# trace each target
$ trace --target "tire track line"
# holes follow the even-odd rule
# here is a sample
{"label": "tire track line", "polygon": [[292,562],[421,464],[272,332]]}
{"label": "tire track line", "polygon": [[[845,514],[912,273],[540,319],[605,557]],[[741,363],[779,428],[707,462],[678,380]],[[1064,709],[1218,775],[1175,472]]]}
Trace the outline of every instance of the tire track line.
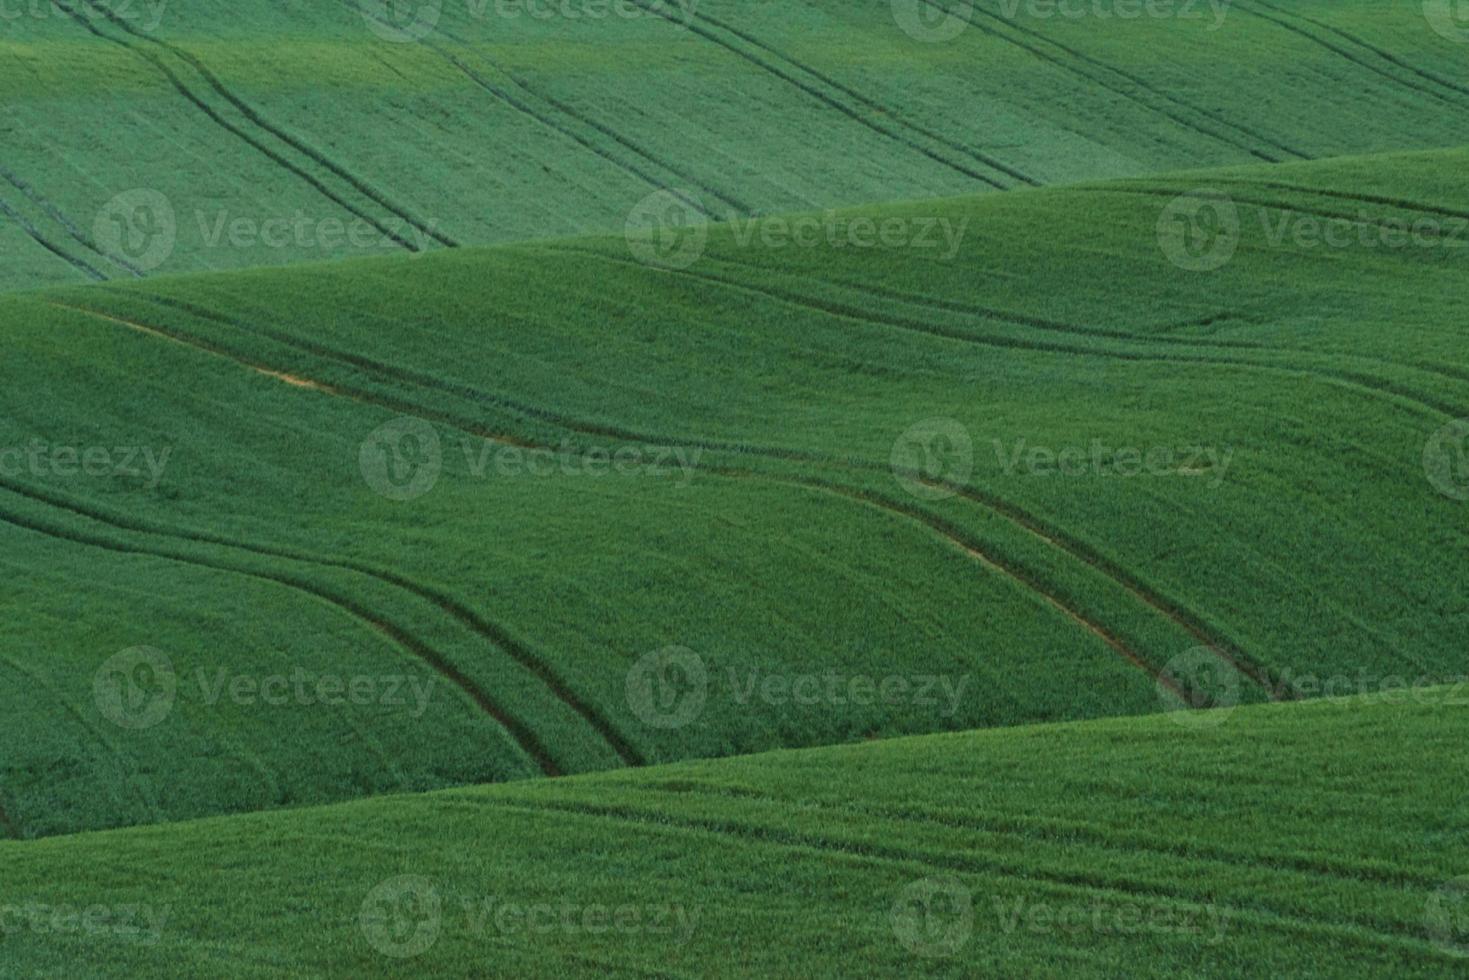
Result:
{"label": "tire track line", "polygon": [[0,197],[0,213],[10,217],[26,235],[46,250],[96,281],[107,281],[107,276],[83,260],[72,255],[51,241],[24,216],[4,199]]}
{"label": "tire track line", "polygon": [[0,654],[0,662],[47,693],[76,724],[78,728],[97,742],[116,761],[116,773],[123,785],[136,800],[145,816],[155,822],[161,822],[164,818],[155,796],[144,792],[139,770],[132,756],[124,751],[101,729],[84,715],[80,709],[48,680],[22,664],[15,657]]}
{"label": "tire track line", "polygon": [[336,175],[369,199],[419,231],[447,247],[457,247],[457,242],[418,220],[405,209],[394,204],[364,181],[311,145],[266,120],[259,112],[235,94],[193,53],[139,30],[109,7],[108,3],[95,0],[79,0],[100,13],[121,30],[172,53],[195,69],[217,93],[237,108],[248,120]]}
{"label": "tire track line", "polygon": [[[503,628],[443,592],[402,575],[354,561],[327,559],[290,549],[265,547],[198,532],[188,533],[141,524],[118,524],[116,518],[80,508],[77,504],[42,497],[44,501],[129,530],[239,549],[260,555],[339,569],[371,577],[427,601],[463,624],[537,677],[557,699],[582,718],[627,766],[644,766],[647,760],[598,709],[575,692],[550,664]],[[526,446],[509,436],[470,427],[448,415],[427,412],[410,402],[387,399],[271,369],[206,342],[81,306],[52,302],[54,306],[117,323],[121,326],[228,360],[257,373],[303,388],[422,418],[431,418],[490,441]]]}
{"label": "tire track line", "polygon": [[[1233,849],[1195,838],[1176,838],[1163,843],[1147,835],[1084,821],[1047,816],[1026,815],[966,807],[963,816],[919,805],[870,805],[804,796],[800,801],[802,807],[885,820],[893,823],[978,831],[997,836],[1028,840],[1042,839],[1066,845],[1081,837],[1089,846],[1116,853],[1141,853],[1171,859],[1219,863],[1227,865],[1266,864],[1292,872],[1338,881],[1367,880],[1395,887],[1419,887],[1430,893],[1442,884],[1442,878],[1432,873],[1383,862],[1375,864],[1295,852],[1265,852]],[[736,797],[708,785],[678,789],[680,798],[696,797],[708,800],[743,799],[774,807],[787,806],[792,801],[763,792],[740,792]],[[619,789],[636,788],[653,802],[662,788],[656,784],[626,782]]]}
{"label": "tire track line", "polygon": [[[1140,601],[1184,629],[1233,668],[1262,687],[1274,700],[1294,696],[1289,684],[1269,680],[1269,672],[1242,652],[1237,644],[1209,635],[1209,628],[1180,605],[1158,595],[1122,569],[1085,546],[1048,528],[1019,508],[999,498],[959,485],[943,485],[1016,525],[1055,549],[1084,562]],[[823,463],[872,472],[888,472],[883,467],[861,461],[836,459],[818,454],[710,441],[667,440],[658,435],[586,425],[571,417],[537,408],[534,416],[571,430],[639,442],[680,442],[708,450],[743,454],[777,460]],[[505,400],[470,387],[446,383],[436,378],[337,353],[318,345],[296,342],[286,335],[267,332],[272,338],[323,357],[354,362],[411,385],[420,385],[503,408]],[[207,310],[128,289],[128,295],[139,294],[248,331],[253,329]],[[437,420],[484,438],[497,438],[472,429],[451,416],[439,415]],[[725,470],[728,476],[765,478],[741,469],[705,467],[711,471]],[[409,402],[383,406],[421,416],[425,413]],[[904,516],[925,521],[932,519],[922,511]],[[1105,631],[1100,633],[1116,650],[1115,635]],[[1129,650],[1120,650],[1130,660],[1137,656]]]}
{"label": "tire track line", "polygon": [[914,141],[864,116],[854,109],[764,60],[725,41],[712,31],[692,22],[684,24],[655,3],[650,4],[647,0],[626,0],[642,9],[688,30],[804,92],[830,108],[885,137],[899,143],[960,174],[982,182],[997,190],[1008,190],[1005,185],[964,165],[955,163]]}
{"label": "tire track line", "polygon": [[[666,190],[668,183],[613,155],[590,140],[493,84],[451,52],[430,37],[420,42],[438,55],[477,86],[510,107],[549,129],[569,139],[656,190]],[[631,140],[551,97],[533,89],[468,42],[439,26],[438,31],[469,49],[531,97],[543,100],[564,114],[605,135],[654,166],[659,167],[708,193],[739,213],[749,213],[749,206],[658,158]],[[365,9],[355,0],[340,0],[343,6],[387,26],[391,26],[375,13]],[[707,213],[698,201],[685,201],[701,213]]]}
{"label": "tire track line", "polygon": [[[554,812],[672,832],[679,831],[739,841],[752,847],[769,846],[811,851],[840,858],[880,864],[916,865],[931,869],[1043,882],[1052,886],[1135,901],[1141,898],[1193,907],[1220,906],[1220,901],[1158,882],[1056,869],[984,855],[972,850],[916,850],[853,838],[832,837],[727,818],[711,818],[647,809],[622,803],[604,804],[561,799],[532,799],[521,795],[502,800],[458,792],[448,798],[459,806],[530,814]],[[1376,949],[1380,943],[1420,954],[1432,947],[1421,932],[1403,924],[1385,921],[1344,923],[1307,919],[1263,905],[1240,906],[1229,904],[1229,922],[1246,921],[1269,928],[1288,927],[1310,935],[1324,933]]]}
{"label": "tire track line", "polygon": [[[279,585],[330,605],[392,640],[397,646],[432,668],[453,684],[487,715],[497,723],[546,776],[559,776],[561,772],[535,733],[499,706],[442,655],[400,627],[351,600],[307,580],[288,574],[259,571],[221,561],[212,561],[162,549],[152,549],[123,544],[20,516],[0,506],[0,521],[41,535],[111,552],[160,559],[190,566],[208,568]],[[24,498],[50,503],[1,476],[0,486]],[[94,515],[71,509],[73,513],[126,532],[159,535],[126,527]]]}
{"label": "tire track line", "polygon": [[1111,350],[1021,339],[978,336],[967,331],[943,327],[910,318],[872,312],[780,289],[759,286],[737,279],[689,270],[652,270],[630,259],[624,260],[588,249],[538,245],[537,250],[548,252],[564,252],[597,257],[613,263],[635,265],[644,270],[709,282],[767,297],[788,305],[833,317],[913,332],[980,347],[1050,353],[1145,363],[1193,364],[1228,367],[1296,376],[1313,376],[1387,400],[1396,399],[1412,405],[1417,412],[1437,419],[1443,417],[1456,418],[1464,414],[1462,409],[1411,389],[1367,375],[1314,368],[1269,364],[1233,358]]}
{"label": "tire track line", "polygon": [[896,124],[920,134],[933,141],[965,155],[1020,182],[1033,186],[1041,186],[1041,182],[989,155],[904,118],[889,106],[878,102],[775,48],[753,35],[739,29],[691,5],[686,13],[689,17],[706,21],[786,62],[832,88],[891,119]]}
{"label": "tire track line", "polygon": [[[1048,590],[1039,579],[1013,563],[997,558],[961,529],[918,508],[910,507],[869,491],[856,491],[827,481],[770,476],[734,467],[705,467],[709,472],[737,478],[798,485],[830,494],[837,494],[926,526],[993,570],[1022,584],[1085,629],[1100,638],[1125,659],[1144,670],[1182,698],[1187,694],[1169,677],[1165,675],[1115,633],[1088,618],[1068,602]],[[1260,671],[1205,637],[1198,628],[1127,583],[1103,572],[1104,576],[1204,642],[1206,646],[1238,672],[1274,693],[1272,687],[1262,682]],[[431,386],[463,397],[477,392],[441,383],[430,377],[387,368],[388,376],[415,385]],[[1031,527],[1024,528],[1056,550],[1071,553],[1060,541]],[[583,431],[574,419],[553,414],[550,421],[574,431]],[[658,441],[656,436],[623,432],[613,437],[639,441]],[[1015,516],[1003,512],[975,495],[971,499],[1017,524]],[[593,723],[610,741],[618,736],[608,723],[604,721]],[[422,416],[422,410],[409,403],[391,408]],[[731,452],[729,444],[706,443],[705,448]],[[446,423],[467,432],[465,424],[449,416]],[[317,356],[333,357],[332,351],[312,345]],[[239,329],[248,329],[226,318],[226,322]],[[1096,562],[1086,562],[1098,571],[1103,571]],[[219,314],[212,314],[211,319],[221,319]],[[829,461],[816,456],[815,462]],[[757,453],[768,458],[773,453]]]}
{"label": "tire track line", "polygon": [[1166,687],[1187,704],[1196,704],[1173,678],[1163,673],[1113,632],[1086,617],[1082,612],[1049,590],[1037,579],[1019,567],[985,550],[978,542],[949,522],[871,491],[856,491],[831,482],[809,479],[771,477],[745,471],[742,476],[799,486],[850,499],[873,509],[903,518],[926,527],[989,570],[1015,582],[1059,611],[1074,623],[1103,641],[1125,660],[1149,674],[1156,684]]}
{"label": "tire track line", "polygon": [[52,0],[53,4],[97,37],[119,46],[149,63],[165,77],[176,91],[218,126],[254,148],[280,167],[297,176],[329,200],[358,218],[368,223],[387,238],[410,252],[419,252],[417,246],[388,228],[377,219],[364,212],[338,195],[318,179],[242,129],[231,123],[189,89],[172,69],[158,57],[125,41],[103,33],[82,14],[58,0]]}
{"label": "tire track line", "polygon": [[[1080,69],[1075,65],[1030,44],[1001,33],[976,21],[974,13],[987,18],[1022,35],[1053,46],[1063,51],[1072,58],[1123,78],[1150,95],[1206,117],[1291,155],[1308,160],[1308,155],[1227,119],[1218,113],[1191,104],[1149,85],[1142,79],[1034,31],[1022,27],[1010,20],[976,6],[962,18],[983,33],[1021,48],[1046,61],[1087,80],[1102,86],[1151,112],[1165,116],[1186,129],[1209,137],[1244,151],[1265,162],[1278,163],[1281,159],[1228,135],[1205,127],[1174,112],[1142,100],[1135,93]],[[960,15],[934,0],[922,0],[931,8],[956,17]]]}
{"label": "tire track line", "polygon": [[1383,59],[1420,77],[1461,94],[1469,95],[1469,88],[1418,67],[1387,50],[1379,47],[1347,31],[1309,16],[1295,12],[1288,12],[1277,6],[1264,0],[1254,0],[1259,5],[1283,15],[1288,14],[1332,33],[1376,54]]}
{"label": "tire track line", "polygon": [[[1281,346],[1260,342],[1133,333],[1081,326],[880,287],[805,275],[805,281],[931,310],[994,320],[1051,332],[1124,341],[1146,345],[1153,344],[1223,350],[1243,350],[1269,354],[1290,352],[1318,356],[1346,357],[1380,367],[1395,367],[1415,369],[1457,381],[1469,381],[1469,373],[1427,363],[1363,354],[1336,354],[1293,345]],[[753,264],[724,259],[712,259],[706,256],[701,262],[744,269],[760,273],[776,271]],[[1230,314],[1223,313],[1161,328],[1172,331],[1197,326],[1206,326]],[[564,248],[594,255],[591,250]],[[1280,210],[1295,210],[1282,204]]]}
{"label": "tire track line", "polygon": [[1409,90],[1425,94],[1454,109],[1463,111],[1465,106],[1447,98],[1435,90],[1396,75],[1356,56],[1351,52],[1316,34],[1279,17],[1253,9],[1245,4],[1237,2],[1236,7],[1256,17],[1273,23],[1334,53],[1354,64]]}
{"label": "tire track line", "polygon": [[42,209],[54,220],[63,227],[71,238],[101,258],[111,262],[140,278],[145,274],[123,256],[116,256],[102,251],[90,236],[86,234],[58,207],[28,183],[6,167],[0,164],[0,176]]}

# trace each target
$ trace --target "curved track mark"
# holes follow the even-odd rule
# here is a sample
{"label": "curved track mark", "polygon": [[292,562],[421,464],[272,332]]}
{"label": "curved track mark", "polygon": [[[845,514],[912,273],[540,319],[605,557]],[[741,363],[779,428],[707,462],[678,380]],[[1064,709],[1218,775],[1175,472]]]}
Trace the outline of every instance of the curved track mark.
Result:
{"label": "curved track mark", "polygon": [[[332,606],[391,639],[395,644],[428,665],[452,683],[488,716],[501,726],[546,776],[558,776],[561,772],[534,732],[495,703],[456,667],[436,651],[406,631],[353,601],[306,580],[285,574],[263,572],[223,562],[117,543],[60,527],[25,518],[0,508],[0,521],[46,536],[117,553],[150,557],[239,575],[276,584],[301,593]],[[93,514],[82,514],[91,519],[131,533],[157,534],[116,524]],[[29,499],[41,499],[5,479],[0,477],[0,486]]]}

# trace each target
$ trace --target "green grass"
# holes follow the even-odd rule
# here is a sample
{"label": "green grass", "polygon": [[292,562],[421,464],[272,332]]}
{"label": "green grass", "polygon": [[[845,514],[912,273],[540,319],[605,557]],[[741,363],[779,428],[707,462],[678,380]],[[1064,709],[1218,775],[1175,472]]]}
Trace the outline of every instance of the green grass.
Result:
{"label": "green grass", "polygon": [[[1446,919],[1466,865],[1462,691],[1444,688],[1390,701],[1343,700],[1243,708],[1182,728],[1169,718],[1125,719],[918,738],[354,803],[0,846],[7,971],[30,976],[362,976],[366,975],[683,976],[848,976],[852,973],[927,976],[1449,976],[1462,967],[1464,933]],[[102,930],[82,933],[78,914],[89,907]]]}
{"label": "green grass", "polygon": [[[1466,626],[1459,506],[1424,471],[1425,445],[1464,408],[1461,241],[1435,239],[1420,247],[1313,246],[1270,229],[1345,205],[1365,227],[1456,208],[1445,188],[1464,163],[1461,151],[1381,158],[1397,204],[1322,196],[1373,161],[1345,160],[871,208],[835,220],[943,219],[968,228],[951,259],[923,248],[767,248],[734,226],[712,227],[704,257],[675,273],[638,264],[620,237],[29,293],[0,302],[8,342],[0,446],[140,446],[172,453],[159,482],[29,471],[0,481],[0,518],[11,565],[52,574],[59,553],[107,589],[145,593],[98,632],[55,642],[65,600],[21,595],[8,604],[21,666],[53,695],[38,708],[28,682],[11,694],[16,735],[48,719],[67,739],[21,740],[0,774],[8,810],[23,836],[484,781],[918,733],[1160,711],[1160,673],[1203,702],[1319,695],[1325,682],[1410,683],[1459,677]],[[197,681],[223,668],[252,678],[302,664],[350,676],[422,675],[440,686],[425,710],[361,704],[329,718],[318,703],[219,705]],[[1241,239],[1233,260],[1214,272],[1185,272],[1165,258],[1156,229],[1170,194],[1203,183],[1238,195]],[[98,716],[93,677],[111,655],[141,644],[177,659],[179,709],[151,729],[121,732]],[[422,497],[393,501],[363,479],[362,446],[404,416],[434,431],[443,472]],[[950,467],[916,490],[890,460],[913,424],[950,417],[972,441],[972,473]],[[671,646],[692,652],[656,674],[706,697],[668,726],[628,689],[645,658]],[[1125,447],[1195,455],[1188,474],[1126,476]],[[1077,446],[1089,459],[1070,477],[1010,465],[1017,452]],[[491,461],[538,445],[577,465],[538,476]],[[579,459],[637,451],[642,467],[589,476]],[[298,759],[319,760],[331,779],[292,778]],[[198,610],[239,609],[224,632]],[[895,677],[890,696],[845,696]],[[373,740],[384,713],[404,729]],[[1046,275],[1065,268],[1064,293]]]}
{"label": "green grass", "polygon": [[[657,16],[639,0],[630,16],[574,18],[497,15],[517,5],[445,3],[437,29],[420,44],[387,43],[372,32],[354,0],[330,0],[303,8],[265,3],[130,4],[128,19],[107,18],[95,0],[69,0],[68,10],[5,19],[0,36],[6,153],[0,178],[0,237],[7,254],[0,288],[290,262],[620,230],[632,207],[657,188],[685,189],[714,214],[782,212],[1148,174],[1180,168],[1460,145],[1469,140],[1469,90],[1461,81],[1462,47],[1434,31],[1419,4],[1242,0],[1217,15],[1201,2],[1196,17],[1117,17],[1110,0],[1084,5],[1101,16],[1034,16],[1030,1],[981,0],[964,31],[946,43],[923,43],[904,32],[886,0],[820,0],[777,7],[727,0],[688,5],[698,16]],[[94,230],[113,196],[141,188],[164,195],[177,227],[171,251],[144,255],[161,223],[125,247]],[[913,0],[933,13],[951,0]],[[355,222],[364,234],[354,245],[343,232]]]}
{"label": "green grass", "polygon": [[1469,277],[1469,29],[1447,0],[1148,0],[612,0],[568,0],[587,17],[532,16],[518,0],[391,1],[394,12],[443,8],[413,44],[389,41],[373,0],[255,3],[58,0],[0,14],[0,830],[0,976],[1451,976],[1469,955],[1464,744],[1469,526]]}

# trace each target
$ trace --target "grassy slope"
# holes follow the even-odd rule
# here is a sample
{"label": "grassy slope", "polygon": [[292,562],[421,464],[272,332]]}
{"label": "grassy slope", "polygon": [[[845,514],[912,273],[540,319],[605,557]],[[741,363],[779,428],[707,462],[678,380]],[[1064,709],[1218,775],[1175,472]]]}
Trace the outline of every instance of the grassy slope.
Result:
{"label": "grassy slope", "polygon": [[[1469,403],[1463,373],[1461,246],[1383,250],[1273,244],[1245,204],[1239,253],[1219,272],[1186,274],[1163,259],[1154,230],[1166,198],[1135,191],[1191,185],[1195,177],[885,207],[863,213],[971,221],[954,261],[914,249],[762,249],[715,228],[705,259],[677,275],[632,265],[622,239],[513,247],[294,270],[258,271],[13,296],[2,303],[8,347],[1,442],[172,447],[174,460],[158,488],[39,474],[5,480],[0,506],[17,567],[45,570],[62,550],[107,588],[199,589],[191,604],[146,599],[101,634],[52,643],[54,614],[20,598],[8,608],[58,703],[45,717],[96,727],[91,672],[120,647],[162,646],[183,668],[297,662],[305,652],[264,650],[249,631],[228,643],[187,609],[239,602],[241,585],[264,591],[246,615],[250,631],[297,617],[326,642],[319,659],[354,670],[365,644],[395,670],[439,668],[446,697],[388,748],[408,787],[814,744],[896,734],[1147,711],[1160,706],[1152,674],[1203,641],[1264,676],[1445,677],[1461,673],[1465,623],[1460,505],[1433,490],[1421,464],[1425,439]],[[27,835],[300,801],[257,774],[218,789],[163,792],[164,783],[216,786],[242,764],[198,752],[169,772],[178,737],[206,740],[217,710],[189,704],[153,731],[108,734],[121,761],[56,742],[22,742],[0,778],[11,817]],[[1212,446],[1235,451],[1224,478],[1142,478],[1034,476],[1004,472],[993,445],[1085,446],[1095,437],[1110,446]],[[694,474],[475,476],[460,449],[487,435],[554,447],[703,444]],[[746,704],[728,674],[941,674],[968,684],[955,707]],[[444,474],[428,496],[398,504],[371,492],[357,464],[360,446],[376,427],[406,412],[433,420],[442,441]],[[894,441],[913,423],[936,415],[960,419],[975,441],[975,471],[959,496],[935,502],[906,495],[888,467]],[[625,677],[637,658],[670,644],[695,648],[713,677],[705,710],[685,729],[655,729],[629,707]],[[1271,180],[1247,198],[1273,201],[1272,222],[1335,201],[1296,187],[1389,186],[1370,161],[1350,160],[1196,178]],[[1397,198],[1462,211],[1462,152],[1385,158]],[[243,754],[295,765],[277,746],[324,721],[309,708],[229,715]],[[321,764],[341,773],[326,796],[374,791],[397,777],[345,731]],[[134,772],[162,810],[56,806],[57,799],[117,799],[118,772]],[[314,379],[337,394],[283,384],[241,363]],[[1362,202],[1367,223],[1414,215],[1402,205]],[[459,752],[450,733],[475,722],[482,750]],[[1266,696],[1252,681],[1227,671],[1247,701]]]}
{"label": "grassy slope", "polygon": [[[775,212],[1148,173],[1184,167],[1463,144],[1469,137],[1469,92],[1458,82],[1464,49],[1432,31],[1416,3],[1240,0],[1219,23],[1200,3],[1200,18],[1035,17],[998,0],[979,2],[968,29],[947,44],[919,43],[900,30],[886,0],[830,0],[767,8],[742,0],[701,1],[690,27],[653,15],[576,20],[494,16],[474,18],[465,3],[446,3],[437,33],[420,45],[377,40],[351,1],[290,5],[212,1],[166,7],[156,25],[149,4],[130,7],[132,31],[93,12],[84,24],[55,12],[7,19],[0,40],[5,146],[0,194],[0,236],[8,257],[0,288],[131,273],[93,237],[94,218],[112,195],[142,187],[164,193],[178,217],[178,243],[161,271],[175,272],[391,252],[403,247],[374,234],[370,245],[207,245],[219,219],[373,220],[412,244],[481,243],[619,229],[633,204],[658,187],[686,188],[714,212]],[[24,226],[74,260],[68,262],[30,237]]]}
{"label": "grassy slope", "polygon": [[[32,931],[10,912],[6,967],[24,975],[175,976],[541,975],[546,976],[1155,975],[1159,976],[1450,975],[1465,937],[1436,917],[1465,868],[1466,789],[1459,749],[1469,732],[1459,694],[1443,688],[1403,704],[1330,701],[1245,708],[1190,729],[1158,717],[917,738],[424,795],[0,846],[0,883],[8,907],[142,907],[163,918],[157,936]],[[925,933],[899,911],[921,910],[925,889],[939,889]],[[680,908],[689,927],[654,933],[655,913]],[[635,915],[643,930],[582,931],[619,915]],[[407,874],[415,883],[394,905],[376,888]],[[494,918],[503,906],[551,906],[532,919]],[[385,956],[420,936],[429,942],[414,959]]]}

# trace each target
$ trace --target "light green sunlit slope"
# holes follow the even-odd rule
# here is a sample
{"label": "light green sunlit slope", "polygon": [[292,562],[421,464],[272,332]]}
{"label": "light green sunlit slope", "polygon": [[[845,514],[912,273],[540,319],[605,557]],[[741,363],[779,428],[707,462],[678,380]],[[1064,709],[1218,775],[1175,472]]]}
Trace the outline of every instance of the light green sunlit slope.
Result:
{"label": "light green sunlit slope", "polygon": [[416,4],[337,0],[310,3],[58,0],[0,20],[0,288],[400,252],[621,229],[638,202],[664,187],[695,197],[715,217],[985,192],[1211,165],[1280,161],[1469,143],[1469,33],[1414,0],[1240,0],[1232,2],[1054,4],[1037,0],[819,0],[773,5],[744,0],[567,0],[429,0]]}

